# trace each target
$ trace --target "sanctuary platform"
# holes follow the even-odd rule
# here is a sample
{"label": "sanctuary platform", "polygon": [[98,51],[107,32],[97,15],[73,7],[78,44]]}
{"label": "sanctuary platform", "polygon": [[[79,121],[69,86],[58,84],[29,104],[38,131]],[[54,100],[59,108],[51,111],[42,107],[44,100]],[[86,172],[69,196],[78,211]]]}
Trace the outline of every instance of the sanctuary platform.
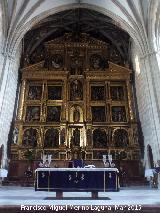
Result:
{"label": "sanctuary platform", "polygon": [[[29,211],[21,210],[21,204],[23,208],[37,205],[46,207],[46,211],[39,211],[40,212],[50,213],[53,212],[63,212],[78,213],[82,211],[82,207],[87,209],[83,212],[91,213],[89,212],[113,212],[117,213],[121,212],[129,212],[152,213],[156,213],[160,212],[160,199],[159,201],[160,194],[160,190],[154,189],[147,186],[143,187],[142,186],[132,187],[124,187],[118,192],[99,192],[99,199],[93,199],[89,198],[91,193],[89,192],[64,192],[64,199],[56,199],[56,192],[35,191],[33,187],[20,187],[2,186],[0,189],[0,213],[15,213],[30,212],[28,213],[35,212],[39,212],[37,211]],[[65,206],[67,209],[65,212],[59,209]],[[104,208],[104,210],[99,211],[95,208]],[[140,209],[136,210],[129,211],[130,208],[135,209]],[[51,211],[52,206],[56,210]],[[108,210],[109,207],[112,210]],[[106,196],[108,198],[106,201]]]}

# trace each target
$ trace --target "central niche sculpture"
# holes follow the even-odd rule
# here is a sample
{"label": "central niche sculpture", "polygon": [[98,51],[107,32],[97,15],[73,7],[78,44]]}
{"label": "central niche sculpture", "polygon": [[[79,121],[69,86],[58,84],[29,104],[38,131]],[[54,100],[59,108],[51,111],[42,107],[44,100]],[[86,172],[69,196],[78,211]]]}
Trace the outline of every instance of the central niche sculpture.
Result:
{"label": "central niche sculpture", "polygon": [[75,122],[79,122],[80,120],[80,112],[77,106],[74,107],[73,116],[73,121]]}
{"label": "central niche sculpture", "polygon": [[73,130],[73,145],[78,146],[80,146],[80,129],[76,128],[77,129]]}
{"label": "central niche sculpture", "polygon": [[83,87],[82,83],[78,80],[73,80],[75,81],[71,82],[70,89],[70,99],[71,101],[82,100],[83,98]]}

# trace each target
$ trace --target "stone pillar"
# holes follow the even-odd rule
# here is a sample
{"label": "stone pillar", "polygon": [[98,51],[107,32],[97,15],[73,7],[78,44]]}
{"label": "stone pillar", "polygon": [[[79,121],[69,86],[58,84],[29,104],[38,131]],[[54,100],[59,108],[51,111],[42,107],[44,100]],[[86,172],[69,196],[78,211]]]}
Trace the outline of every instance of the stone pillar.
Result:
{"label": "stone pillar", "polygon": [[160,72],[157,61],[156,60],[155,54],[147,54],[145,57],[145,58],[140,59],[145,61],[144,62],[146,65],[147,74],[148,88],[151,101],[150,107],[152,119],[152,124],[151,128],[153,132],[153,138],[150,138],[150,144],[152,145],[153,149],[153,156],[154,162],[158,162],[157,161],[160,157],[160,94],[160,83],[159,85],[160,79]]}
{"label": "stone pillar", "polygon": [[0,135],[1,141],[0,143],[4,145],[4,153],[2,161],[2,166],[3,168],[7,168],[8,161],[7,150],[7,146],[8,136],[12,119],[13,115],[17,86],[18,72],[19,64],[20,52],[17,51],[17,54],[15,54],[15,58],[7,56],[6,57],[4,61],[5,61],[3,67],[3,76],[1,76],[2,82],[1,80],[0,101]]}
{"label": "stone pillar", "polygon": [[141,123],[144,138],[144,142],[145,150],[144,160],[147,164],[148,158],[146,150],[147,145],[150,144],[152,148],[153,156],[155,162],[158,158],[160,150],[160,117],[159,102],[160,97],[158,97],[159,90],[160,86],[159,81],[160,83],[160,77],[158,73],[156,72],[160,72],[156,61],[152,54],[148,53],[144,55],[140,55],[137,50],[137,48],[134,49],[134,53],[133,62],[134,62],[134,58],[138,58],[139,65],[139,69],[137,73],[135,64],[133,63],[135,68],[135,78],[136,92],[138,107],[139,115]]}

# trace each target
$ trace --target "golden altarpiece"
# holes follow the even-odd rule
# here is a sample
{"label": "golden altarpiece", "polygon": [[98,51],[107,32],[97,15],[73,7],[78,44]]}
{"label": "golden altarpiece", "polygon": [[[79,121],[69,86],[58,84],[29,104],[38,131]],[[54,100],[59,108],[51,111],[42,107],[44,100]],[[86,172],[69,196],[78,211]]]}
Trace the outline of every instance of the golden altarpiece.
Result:
{"label": "golden altarpiece", "polygon": [[112,154],[113,161],[118,162],[123,161],[126,165],[130,163],[131,168],[134,162],[138,162],[140,158],[140,150],[138,142],[137,125],[135,115],[133,99],[132,86],[130,80],[131,70],[125,67],[115,64],[119,60],[118,55],[113,54],[114,64],[108,58],[110,50],[107,43],[88,36],[87,34],[81,34],[79,41],[72,41],[72,34],[65,34],[64,36],[45,43],[45,60],[32,65],[28,65],[22,69],[22,80],[17,117],[15,122],[14,137],[11,147],[11,163],[21,164],[27,160],[26,155],[27,150],[33,153],[33,158],[35,162],[40,161],[42,154],[51,154],[55,166],[64,165],[57,162],[64,162],[72,158],[74,158],[75,154],[82,158],[87,162],[98,165],[98,162],[102,162],[102,158],[103,154]]}

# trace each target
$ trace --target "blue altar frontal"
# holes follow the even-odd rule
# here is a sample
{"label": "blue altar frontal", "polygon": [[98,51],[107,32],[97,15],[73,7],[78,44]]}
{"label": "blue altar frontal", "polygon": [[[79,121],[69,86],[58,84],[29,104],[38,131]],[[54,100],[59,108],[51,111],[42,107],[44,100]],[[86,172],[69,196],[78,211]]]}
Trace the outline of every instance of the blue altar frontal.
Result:
{"label": "blue altar frontal", "polygon": [[119,191],[118,170],[115,168],[38,168],[36,171],[36,175],[35,190],[38,191],[61,191],[65,192],[78,191],[110,191]]}

